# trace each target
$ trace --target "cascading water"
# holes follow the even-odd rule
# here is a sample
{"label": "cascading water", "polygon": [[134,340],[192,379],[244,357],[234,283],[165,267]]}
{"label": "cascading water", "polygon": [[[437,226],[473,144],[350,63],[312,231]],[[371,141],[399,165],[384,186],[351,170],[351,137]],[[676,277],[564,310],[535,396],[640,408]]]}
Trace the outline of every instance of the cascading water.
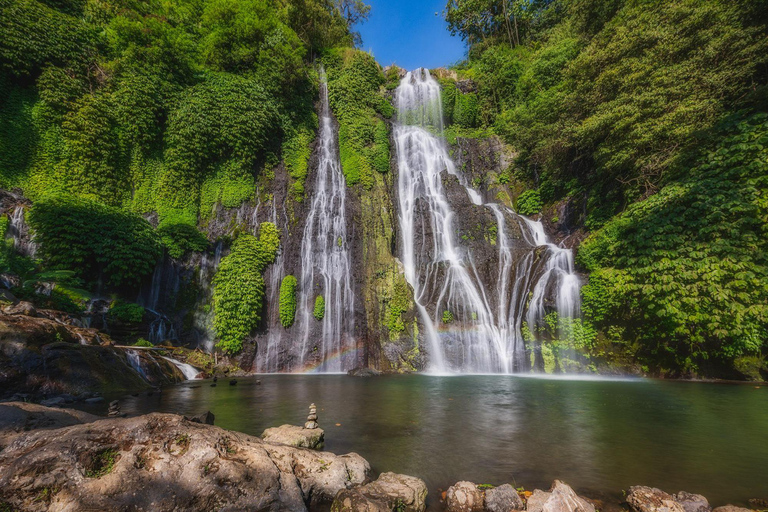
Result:
{"label": "cascading water", "polygon": [[186,380],[192,380],[196,379],[201,372],[189,364],[181,362],[175,359],[163,356],[160,356],[164,359],[170,362],[176,366],[180,370],[184,376]]}
{"label": "cascading water", "polygon": [[[440,86],[423,68],[406,74],[396,92],[398,119],[394,132],[398,163],[399,220],[402,239],[402,258],[406,278],[413,288],[416,305],[427,332],[431,372],[449,372],[506,373],[528,369],[529,365],[521,332],[527,299],[533,283],[533,296],[526,318],[530,325],[539,325],[545,314],[544,300],[548,290],[556,285],[557,309],[561,317],[578,315],[579,280],[574,272],[572,252],[548,243],[540,223],[521,217],[502,205],[493,203],[483,204],[481,195],[469,186],[464,176],[456,170],[442,138],[443,125]],[[467,199],[475,206],[490,210],[496,221],[496,244],[498,248],[498,276],[495,293],[481,279],[473,253],[456,239],[456,214],[450,202],[443,179],[445,173],[454,176],[463,187]],[[547,245],[545,271],[534,285],[536,247]],[[523,240],[514,240],[508,235],[512,222],[524,235]]]}
{"label": "cascading water", "polygon": [[[297,312],[302,341],[301,352],[301,366],[316,365],[315,371],[326,372],[338,372],[350,369],[356,365],[354,330],[354,297],[351,280],[351,253],[348,247],[346,213],[346,184],[338,157],[337,138],[328,101],[327,81],[321,68],[321,92],[322,110],[320,118],[318,164],[310,209],[307,216],[301,247],[301,265],[300,294]],[[319,337],[312,335],[313,323],[319,322],[312,316],[317,295],[322,295],[325,302],[325,313],[322,319],[322,330]]]}

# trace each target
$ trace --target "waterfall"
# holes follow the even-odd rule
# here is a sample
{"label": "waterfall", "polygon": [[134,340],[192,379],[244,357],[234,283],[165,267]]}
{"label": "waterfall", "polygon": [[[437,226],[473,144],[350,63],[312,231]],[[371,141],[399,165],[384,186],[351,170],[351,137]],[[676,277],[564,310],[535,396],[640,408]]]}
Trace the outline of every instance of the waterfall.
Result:
{"label": "waterfall", "polygon": [[12,238],[14,250],[22,255],[34,259],[37,249],[37,245],[31,236],[29,227],[26,221],[25,212],[26,214],[26,207],[22,205],[17,205],[9,216],[9,222],[6,236]]}
{"label": "waterfall", "polygon": [[[322,109],[319,121],[319,146],[317,170],[311,203],[303,233],[301,248],[301,277],[297,313],[302,342],[301,349],[301,366],[318,365],[314,370],[324,372],[337,372],[350,369],[356,365],[354,330],[354,298],[351,280],[351,252],[348,247],[346,211],[346,184],[338,156],[337,137],[328,100],[327,80],[321,68],[321,93]],[[312,315],[317,295],[323,295],[325,302],[325,314],[321,322],[321,333],[315,334],[317,321]]]}
{"label": "waterfall", "polygon": [[[406,74],[396,91],[398,121],[394,129],[398,166],[399,221],[402,240],[402,258],[406,278],[413,288],[416,307],[426,329],[431,372],[507,373],[526,370],[529,366],[521,331],[523,318],[534,325],[544,318],[546,291],[557,285],[557,310],[563,316],[578,315],[579,280],[574,271],[572,251],[548,243],[541,224],[518,215],[502,205],[492,203],[484,204],[481,195],[470,186],[451,160],[442,136],[443,126],[440,86],[424,68]],[[446,173],[455,177],[463,188],[468,202],[495,217],[498,254],[497,283],[483,283],[471,250],[456,239],[457,220],[443,180]],[[537,267],[536,250],[541,245],[546,246],[546,270],[535,283],[533,278]],[[523,240],[513,240],[508,233],[514,227],[523,234]],[[526,317],[523,312],[532,287],[533,296]]]}
{"label": "waterfall", "polygon": [[195,380],[200,373],[201,372],[188,363],[184,363],[169,357],[159,356],[175,365],[183,374],[186,380]]}
{"label": "waterfall", "polygon": [[[280,371],[278,356],[284,330],[280,324],[279,315],[279,307],[274,307],[279,304],[279,290],[285,267],[285,255],[284,244],[281,244],[274,264],[270,265],[267,270],[265,276],[267,299],[267,304],[273,306],[268,308],[268,317],[267,322],[270,327],[268,330],[265,350],[258,351],[255,363],[255,370],[259,373],[272,373]],[[273,199],[271,211],[270,222],[278,226],[277,204]],[[283,204],[283,219],[287,219],[287,213]]]}

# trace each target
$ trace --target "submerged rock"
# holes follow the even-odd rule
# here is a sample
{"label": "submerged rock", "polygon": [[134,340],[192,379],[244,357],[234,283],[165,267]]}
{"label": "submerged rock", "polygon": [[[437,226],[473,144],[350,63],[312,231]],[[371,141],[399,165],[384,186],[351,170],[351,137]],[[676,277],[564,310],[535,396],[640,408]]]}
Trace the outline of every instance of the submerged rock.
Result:
{"label": "submerged rock", "polygon": [[446,510],[449,512],[482,512],[484,509],[484,493],[473,483],[465,481],[461,481],[450,487],[446,493]]}
{"label": "submerged rock", "polygon": [[427,487],[423,480],[413,477],[389,472],[381,474],[377,480],[366,485],[340,491],[335,498],[331,508],[331,512],[423,512],[426,508]]}
{"label": "submerged rock", "polygon": [[629,490],[626,501],[635,512],[685,512],[684,507],[674,499],[674,497],[659,489],[645,486],[632,486]]}
{"label": "submerged rock", "polygon": [[507,512],[525,509],[525,505],[514,487],[509,484],[505,484],[489,490],[485,491],[485,507],[488,512]]}
{"label": "submerged rock", "polygon": [[324,430],[319,428],[308,429],[292,425],[283,425],[278,427],[268,428],[262,433],[261,438],[268,443],[276,443],[296,447],[306,448],[315,450],[323,448],[324,442]]}
{"label": "submerged rock", "polygon": [[373,368],[359,367],[348,371],[347,375],[355,377],[369,377],[378,376],[382,375],[382,372],[378,370]]}
{"label": "submerged rock", "polygon": [[177,415],[154,413],[129,419],[105,419],[86,424],[22,434],[0,453],[0,498],[12,508],[32,511],[97,510],[207,511],[214,510],[280,510],[301,511],[327,507],[340,491],[364,483],[370,471],[370,464],[357,454],[337,455],[264,442],[258,438],[208,425],[189,422]]}

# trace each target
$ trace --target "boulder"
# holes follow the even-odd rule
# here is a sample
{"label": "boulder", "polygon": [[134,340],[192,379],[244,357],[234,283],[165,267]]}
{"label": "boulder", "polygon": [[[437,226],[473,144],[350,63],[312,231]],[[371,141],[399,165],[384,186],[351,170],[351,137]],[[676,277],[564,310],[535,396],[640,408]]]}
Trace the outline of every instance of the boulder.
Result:
{"label": "boulder", "polygon": [[184,381],[184,376],[176,366],[162,357],[156,357],[151,351],[90,344],[89,337],[108,340],[107,335],[99,335],[97,331],[62,324],[48,318],[19,315],[1,315],[0,320],[0,397],[9,396],[19,392],[50,396],[63,394],[80,395],[84,393],[118,394]]}
{"label": "boulder", "polygon": [[209,411],[200,414],[191,418],[183,417],[189,421],[197,423],[201,423],[210,425],[214,425],[215,415]]}
{"label": "boulder", "polygon": [[22,301],[5,307],[1,310],[7,315],[18,315],[32,317],[37,317],[37,310],[31,302],[26,301]]}
{"label": "boulder", "polygon": [[714,508],[712,512],[754,512],[750,509],[740,507],[733,505],[729,504],[727,505]]}
{"label": "boulder", "polygon": [[674,500],[680,504],[686,512],[711,512],[712,508],[706,498],[702,495],[689,493],[684,491],[681,491],[673,495]]}
{"label": "boulder", "polygon": [[484,493],[473,483],[465,481],[461,481],[450,487],[446,493],[446,511],[451,512],[480,512],[484,510]]}
{"label": "boulder", "polygon": [[263,440],[269,443],[277,443],[295,447],[299,447],[313,449],[321,449],[324,444],[324,430],[319,428],[308,429],[300,426],[288,425],[283,425],[279,427],[268,428],[264,431],[261,436]]}
{"label": "boulder", "polygon": [[0,453],[0,499],[12,508],[32,511],[95,510],[209,511],[214,510],[283,510],[300,511],[327,507],[341,490],[361,484],[369,477],[370,465],[357,454],[338,455],[265,442],[259,438],[204,424],[186,421],[179,415],[154,413],[127,419],[105,419],[84,425],[75,425],[54,430],[29,432],[18,437]]}
{"label": "boulder", "polygon": [[381,474],[377,480],[368,484],[339,492],[333,502],[331,512],[423,512],[426,508],[427,487],[422,479],[388,472]]}
{"label": "boulder", "polygon": [[8,445],[12,440],[21,435],[32,430],[51,429],[56,429],[68,426],[92,422],[102,418],[83,412],[70,409],[52,408],[41,405],[23,402],[7,402],[0,405],[0,449]]}
{"label": "boulder", "polygon": [[583,498],[579,497],[571,487],[559,480],[555,480],[548,493],[538,490],[534,491],[533,495],[528,499],[527,508],[528,512],[595,512],[595,506]]}
{"label": "boulder", "polygon": [[485,507],[488,512],[507,512],[525,509],[525,505],[514,487],[509,484],[505,484],[489,490],[485,491]]}
{"label": "boulder", "polygon": [[551,495],[551,493],[537,489],[533,491],[532,495],[528,497],[526,505],[526,510],[529,512],[542,512],[544,505]]}
{"label": "boulder", "polygon": [[684,507],[674,499],[674,497],[665,492],[658,489],[644,486],[632,486],[628,491],[626,501],[635,512],[685,512]]}

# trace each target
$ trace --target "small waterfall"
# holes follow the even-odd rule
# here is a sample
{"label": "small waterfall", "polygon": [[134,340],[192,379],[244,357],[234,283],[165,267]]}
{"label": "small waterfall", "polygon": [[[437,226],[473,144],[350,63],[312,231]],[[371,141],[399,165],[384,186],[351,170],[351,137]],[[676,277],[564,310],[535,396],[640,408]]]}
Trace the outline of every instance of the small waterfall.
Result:
{"label": "small waterfall", "polygon": [[[440,86],[424,68],[406,74],[396,92],[398,119],[394,132],[398,163],[399,222],[402,239],[402,257],[406,278],[413,288],[416,305],[426,330],[430,360],[430,370],[437,373],[449,372],[507,373],[529,369],[522,332],[522,319],[538,321],[545,315],[545,297],[551,286],[557,286],[557,310],[563,316],[578,315],[579,280],[573,269],[572,252],[548,243],[541,224],[518,215],[502,205],[492,203],[484,204],[481,195],[470,186],[449,157],[445,141],[441,138],[443,126]],[[443,182],[444,173],[455,177],[464,189],[469,202],[490,211],[496,219],[496,244],[498,248],[498,278],[496,283],[484,283],[475,264],[475,255],[455,238],[457,219]],[[537,248],[541,245],[547,245],[546,270],[534,284]],[[524,236],[524,240],[513,240],[508,234],[512,222]],[[533,284],[533,298],[526,317],[526,301]]]}
{"label": "small waterfall", "polygon": [[574,269],[574,260],[572,251],[553,244],[548,241],[541,222],[525,218],[534,242],[538,246],[546,246],[549,254],[544,272],[535,285],[528,310],[526,320],[530,330],[542,326],[546,315],[545,300],[551,287],[554,291],[555,303],[555,309],[560,318],[575,318],[580,316],[580,283]]}
{"label": "small waterfall", "polygon": [[147,379],[146,372],[141,363],[141,359],[138,352],[136,350],[128,349],[127,348],[126,353],[128,361],[132,368],[137,372],[145,379]]}
{"label": "small waterfall", "polygon": [[164,359],[170,362],[176,366],[183,374],[186,380],[192,380],[196,379],[201,372],[192,366],[186,363],[183,363],[175,359],[169,357],[161,356]]}
{"label": "small waterfall", "polygon": [[26,207],[22,205],[17,205],[9,216],[9,222],[6,237],[12,238],[14,249],[20,254],[30,258],[34,258],[37,250],[37,245],[31,235],[30,230],[25,217]]}
{"label": "small waterfall", "polygon": [[[302,342],[302,366],[319,363],[315,371],[328,372],[337,372],[350,369],[356,365],[356,354],[352,354],[356,345],[353,334],[354,324],[354,298],[351,280],[351,253],[348,247],[346,212],[346,184],[338,156],[337,137],[328,100],[327,80],[324,72],[321,68],[321,92],[322,108],[319,133],[320,144],[316,178],[303,235],[301,249],[301,266],[302,270],[297,313]],[[313,335],[315,319],[312,314],[316,297],[322,293],[327,307],[322,322],[322,330],[319,336]],[[315,356],[306,357],[315,351],[313,345],[319,353]]]}
{"label": "small waterfall", "polygon": [[[201,291],[201,299],[203,304],[208,305],[212,305],[213,299],[213,291],[212,280],[221,261],[223,252],[223,241],[217,241],[212,258],[206,251],[203,255],[200,264],[198,275],[198,285]],[[213,352],[215,341],[215,336],[213,328],[213,307],[208,307],[202,309],[198,308],[195,312],[193,318],[194,325],[202,335],[198,341],[198,345],[202,345],[208,353]]]}

